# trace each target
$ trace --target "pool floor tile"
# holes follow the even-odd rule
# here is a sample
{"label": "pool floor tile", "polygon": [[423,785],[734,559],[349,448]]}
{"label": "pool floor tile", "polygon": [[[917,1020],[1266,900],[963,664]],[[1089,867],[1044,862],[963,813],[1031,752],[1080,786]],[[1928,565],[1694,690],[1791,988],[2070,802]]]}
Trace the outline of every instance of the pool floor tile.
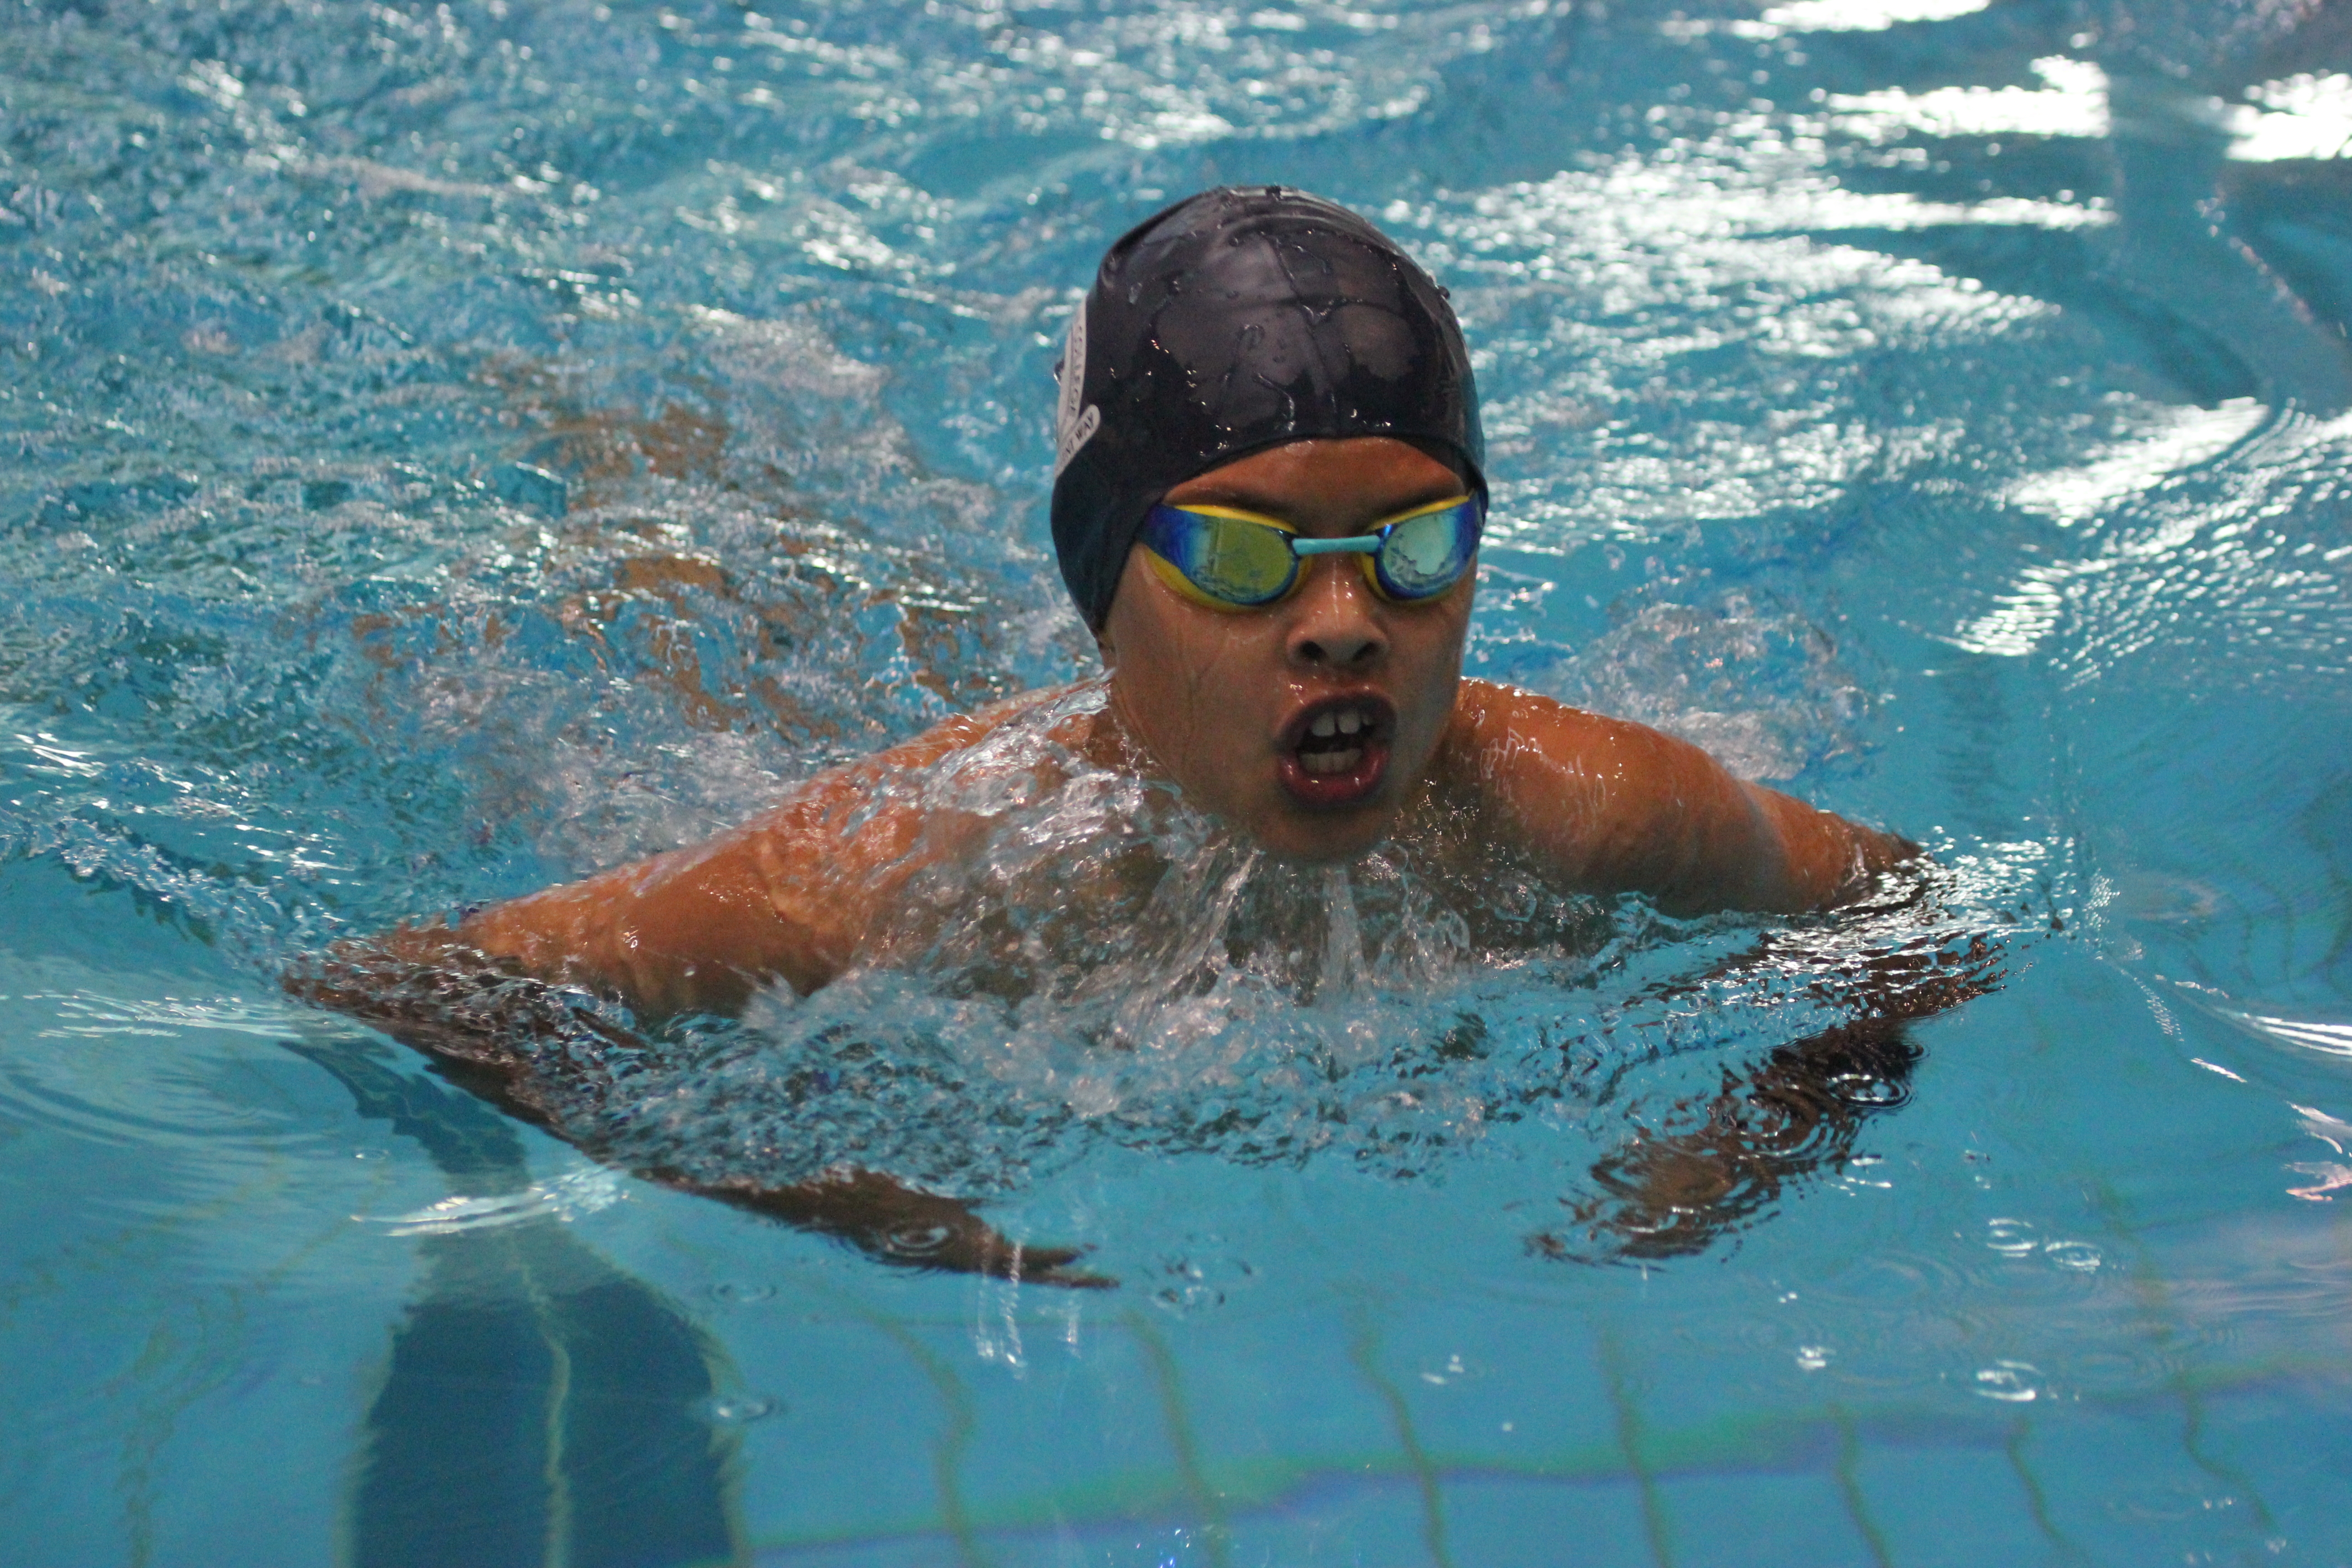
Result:
{"label": "pool floor tile", "polygon": [[1449,1479],[1443,1487],[1444,1538],[1448,1561],[1457,1568],[1645,1568],[1654,1562],[1638,1483],[1631,1478],[1584,1482],[1538,1478],[1481,1477]]}
{"label": "pool floor tile", "polygon": [[1664,1521],[1668,1562],[1675,1568],[1875,1568],[1872,1548],[1853,1520],[1833,1475],[1808,1470],[1790,1473],[1748,1471],[1718,1475],[1686,1474],[1659,1478],[1656,1487],[1658,1508]]}

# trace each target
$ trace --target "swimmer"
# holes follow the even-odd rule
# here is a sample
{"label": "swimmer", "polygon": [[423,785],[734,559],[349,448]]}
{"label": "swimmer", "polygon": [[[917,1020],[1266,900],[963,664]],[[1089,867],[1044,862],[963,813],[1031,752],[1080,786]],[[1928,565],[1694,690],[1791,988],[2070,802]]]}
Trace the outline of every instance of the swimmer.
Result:
{"label": "swimmer", "polygon": [[[1445,293],[1391,240],[1353,212],[1292,189],[1213,189],[1170,207],[1113,244],[1071,323],[1061,362],[1052,528],[1062,577],[1102,653],[1106,700],[1059,721],[1054,739],[1088,763],[1158,780],[1275,858],[1344,863],[1404,835],[1462,860],[1507,852],[1567,891],[1643,894],[1670,912],[1814,910],[1853,900],[1917,847],[1741,779],[1687,742],[1461,673],[1488,492],[1473,367]],[[814,992],[876,947],[914,876],[978,831],[897,782],[940,766],[1066,695],[1046,691],[1012,700],[809,781],[775,807],[723,837],[468,914],[457,926],[407,927],[345,953],[337,972],[304,987],[445,1057],[482,1063],[390,999],[384,965],[464,968],[590,988],[651,1017],[738,1009],[764,986]],[[830,1199],[717,1194],[855,1237],[863,1223],[900,1224],[925,1195],[853,1172]],[[498,1069],[487,1088],[512,1108],[549,1120],[519,1071]]]}

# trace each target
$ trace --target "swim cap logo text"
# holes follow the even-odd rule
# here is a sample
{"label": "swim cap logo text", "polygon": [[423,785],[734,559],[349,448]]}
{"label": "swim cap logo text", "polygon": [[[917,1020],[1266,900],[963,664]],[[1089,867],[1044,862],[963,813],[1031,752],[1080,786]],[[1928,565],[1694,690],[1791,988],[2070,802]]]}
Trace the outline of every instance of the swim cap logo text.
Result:
{"label": "swim cap logo text", "polygon": [[1088,404],[1080,411],[1084,392],[1087,344],[1087,308],[1082,300],[1073,317],[1061,364],[1057,419],[1056,458],[1053,474],[1057,479],[1076,454],[1100,427],[1101,416],[1098,405]]}

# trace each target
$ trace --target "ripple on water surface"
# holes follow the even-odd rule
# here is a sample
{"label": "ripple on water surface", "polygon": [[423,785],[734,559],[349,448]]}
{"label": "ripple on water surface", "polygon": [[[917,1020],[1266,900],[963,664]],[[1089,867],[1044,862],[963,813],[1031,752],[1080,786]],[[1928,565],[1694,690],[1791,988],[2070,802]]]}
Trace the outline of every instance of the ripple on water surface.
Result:
{"label": "ripple on water surface", "polygon": [[240,1092],[235,1082],[242,1054],[236,1039],[267,1043],[298,1026],[292,1008],[236,1000],[126,999],[87,991],[54,992],[33,990],[3,998],[20,1032],[0,1060],[0,1115],[111,1144],[164,1149],[215,1161],[224,1143],[252,1151],[294,1151],[320,1138],[324,1131],[310,1123],[310,1108]]}

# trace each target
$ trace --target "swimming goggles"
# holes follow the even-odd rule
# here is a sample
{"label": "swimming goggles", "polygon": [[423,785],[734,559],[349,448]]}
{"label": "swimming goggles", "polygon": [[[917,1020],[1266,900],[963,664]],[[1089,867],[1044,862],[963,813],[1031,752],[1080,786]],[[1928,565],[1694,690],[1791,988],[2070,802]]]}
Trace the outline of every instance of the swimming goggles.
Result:
{"label": "swimming goggles", "polygon": [[1255,608],[1276,604],[1296,591],[1302,578],[1302,558],[1332,553],[1357,553],[1367,582],[1381,598],[1402,604],[1431,599],[1451,588],[1471,568],[1486,510],[1482,499],[1463,495],[1405,513],[1364,534],[1339,538],[1304,538],[1287,524],[1250,512],[1222,507],[1152,506],[1139,536],[1157,574],[1171,589],[1198,603],[1220,609]]}

